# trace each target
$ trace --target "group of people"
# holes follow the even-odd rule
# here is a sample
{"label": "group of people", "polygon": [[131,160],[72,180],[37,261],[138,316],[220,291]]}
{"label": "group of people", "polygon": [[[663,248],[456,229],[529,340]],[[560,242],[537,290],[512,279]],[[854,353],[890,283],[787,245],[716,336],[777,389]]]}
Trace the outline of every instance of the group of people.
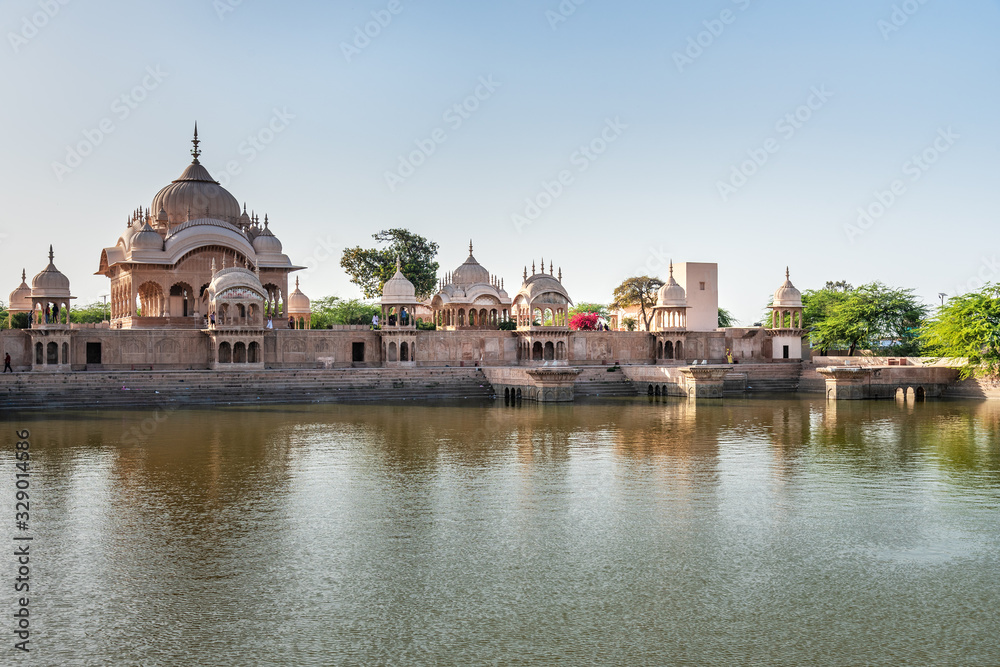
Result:
{"label": "group of people", "polygon": [[[408,326],[410,316],[407,312],[405,308],[402,308],[399,315],[399,321],[402,326]],[[380,328],[380,319],[377,313],[372,316],[371,326],[372,330],[376,330]],[[397,322],[397,317],[395,313],[391,313],[388,317],[387,326],[395,326]]]}
{"label": "group of people", "polygon": [[57,304],[51,307],[47,306],[45,310],[38,314],[38,311],[33,311],[33,323],[59,323],[59,307]]}

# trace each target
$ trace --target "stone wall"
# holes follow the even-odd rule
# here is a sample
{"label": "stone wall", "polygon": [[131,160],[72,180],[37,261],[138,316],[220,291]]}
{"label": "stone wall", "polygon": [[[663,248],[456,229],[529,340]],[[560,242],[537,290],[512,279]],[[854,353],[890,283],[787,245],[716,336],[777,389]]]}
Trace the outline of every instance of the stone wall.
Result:
{"label": "stone wall", "polygon": [[[74,326],[72,334],[72,358],[74,370],[94,369],[129,370],[133,368],[176,369],[207,369],[214,353],[209,337],[199,329],[109,329],[105,327]],[[264,331],[262,357],[266,368],[326,368],[360,366],[378,366],[382,364],[381,335],[366,326],[345,326],[322,330],[300,330],[278,329]],[[507,331],[463,330],[459,331],[416,331],[415,366],[517,366],[517,334]],[[656,338],[648,332],[595,332],[567,332],[569,365],[654,364]],[[766,339],[761,329],[732,329],[715,332],[690,332],[684,335],[686,360],[707,359],[713,362],[723,362],[726,348],[733,350],[737,360],[761,360]],[[11,354],[13,367],[28,371],[32,361],[29,335],[22,330],[0,332],[3,351]],[[100,345],[100,364],[87,363],[88,344]],[[354,361],[355,344],[364,344],[363,361]]]}

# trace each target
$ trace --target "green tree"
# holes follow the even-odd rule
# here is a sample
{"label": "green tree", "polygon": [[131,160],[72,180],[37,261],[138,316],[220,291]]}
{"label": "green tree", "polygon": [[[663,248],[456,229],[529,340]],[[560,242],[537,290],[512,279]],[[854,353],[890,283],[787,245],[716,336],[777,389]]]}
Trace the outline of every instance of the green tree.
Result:
{"label": "green tree", "polygon": [[[911,289],[896,289],[887,287],[880,282],[873,282],[844,293],[842,299],[831,299],[824,307],[822,319],[812,323],[810,338],[822,351],[834,347],[847,347],[851,357],[859,349],[877,349],[893,355],[908,356],[920,354],[919,329],[927,313],[927,307],[919,302]],[[824,290],[827,297],[835,292]]]}
{"label": "green tree", "polygon": [[609,316],[608,306],[604,304],[592,303],[587,303],[585,302],[577,304],[569,310],[569,314],[570,318],[580,313],[597,313],[599,317],[607,319]]}
{"label": "green tree", "polygon": [[437,283],[436,273],[440,265],[434,260],[440,245],[405,229],[395,228],[376,233],[372,236],[382,247],[364,249],[359,247],[344,249],[340,264],[353,282],[360,287],[365,298],[372,299],[379,298],[384,284],[394,275],[396,268],[396,257],[400,259],[402,271],[415,286],[417,297],[423,299],[434,293]]}
{"label": "green tree", "polygon": [[995,377],[1000,375],[1000,285],[989,284],[977,292],[950,298],[926,324],[921,333],[921,339],[927,347],[930,354],[948,357],[966,357],[970,364],[962,368],[962,376],[978,375]]}
{"label": "green tree", "polygon": [[614,290],[612,308],[623,309],[633,306],[639,306],[641,317],[645,326],[648,331],[653,312],[652,308],[656,304],[659,288],[663,286],[663,281],[649,276],[629,277]]}
{"label": "green tree", "polygon": [[724,328],[729,328],[738,326],[738,322],[730,311],[720,307],[718,310],[718,326]]}
{"label": "green tree", "polygon": [[104,321],[108,312],[108,308],[103,301],[96,301],[89,304],[75,307],[70,310],[70,320],[74,323],[99,323]]}
{"label": "green tree", "polygon": [[626,317],[622,319],[622,323],[626,328],[627,331],[635,331],[637,327],[637,322],[635,318],[631,317]]}
{"label": "green tree", "polygon": [[325,329],[332,325],[363,325],[370,324],[374,315],[379,314],[381,309],[378,305],[366,302],[358,299],[342,300],[334,296],[328,296],[311,301],[311,326],[315,329]]}

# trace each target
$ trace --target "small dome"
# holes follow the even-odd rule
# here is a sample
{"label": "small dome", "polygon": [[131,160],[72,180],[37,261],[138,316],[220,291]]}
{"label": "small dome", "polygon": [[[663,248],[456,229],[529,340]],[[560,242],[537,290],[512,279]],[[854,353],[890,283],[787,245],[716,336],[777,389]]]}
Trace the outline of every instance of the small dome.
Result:
{"label": "small dome", "polygon": [[476,284],[490,284],[490,276],[489,271],[479,264],[473,255],[473,246],[471,240],[469,248],[470,254],[466,261],[455,270],[450,278],[453,284],[465,286]]}
{"label": "small dome", "polygon": [[31,295],[31,288],[26,282],[26,273],[22,268],[22,282],[14,291],[10,293],[8,304],[8,308],[11,312],[28,311],[32,310]]}
{"label": "small dome", "polygon": [[673,267],[671,262],[668,280],[659,290],[658,295],[657,306],[664,307],[686,307],[686,295],[685,291],[676,281],[673,276]]}
{"label": "small dome", "polygon": [[138,233],[131,238],[131,250],[163,250],[163,238],[146,222]]}
{"label": "small dome", "polygon": [[253,245],[255,252],[262,254],[281,254],[283,247],[281,243],[268,229],[268,219],[265,215],[264,229],[257,234],[253,241]]}
{"label": "small dome", "polygon": [[786,266],[786,280],[775,292],[773,298],[773,307],[790,307],[799,308],[803,307],[801,297],[801,293],[791,282],[788,268]]}
{"label": "small dome", "polygon": [[415,292],[415,287],[402,273],[399,259],[397,258],[395,275],[383,285],[381,303],[388,305],[397,304],[410,304],[417,303]]}
{"label": "small dome", "polygon": [[288,295],[288,306],[289,314],[309,314],[311,306],[310,300],[299,288],[299,279],[296,277],[295,290]]}
{"label": "small dome", "polygon": [[259,279],[255,272],[243,267],[228,267],[215,272],[208,289],[210,298],[214,299],[230,290],[235,290],[241,296],[237,298],[256,298],[264,301],[265,291],[261,284]]}
{"label": "small dome", "polygon": [[32,296],[68,296],[70,291],[70,284],[69,279],[56,268],[53,263],[54,255],[52,247],[50,244],[49,265],[33,278],[31,289],[32,291]]}
{"label": "small dome", "polygon": [[550,274],[544,273],[544,259],[541,273],[534,273],[534,264],[532,276],[528,276],[525,267],[525,278],[521,288],[515,298],[515,303],[562,304],[572,305],[573,303],[561,281],[562,273],[560,267],[558,279],[551,273],[552,269],[550,263]]}

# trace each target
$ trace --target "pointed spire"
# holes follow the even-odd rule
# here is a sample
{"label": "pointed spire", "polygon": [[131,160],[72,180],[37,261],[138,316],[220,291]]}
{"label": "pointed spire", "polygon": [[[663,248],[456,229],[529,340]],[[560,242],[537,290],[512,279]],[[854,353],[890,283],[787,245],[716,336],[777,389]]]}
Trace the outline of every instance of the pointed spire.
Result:
{"label": "pointed spire", "polygon": [[471,257],[473,253],[473,243],[471,238],[470,240],[469,248],[470,254]]}
{"label": "pointed spire", "polygon": [[561,284],[562,278],[562,272],[561,267],[559,267],[558,274],[558,279]]}
{"label": "pointed spire", "polygon": [[198,159],[201,153],[199,147],[199,143],[197,127],[197,122],[195,122],[194,129],[194,134],[192,142],[193,146],[191,153],[193,157],[193,164],[200,164]]}
{"label": "pointed spire", "polygon": [[215,259],[213,256],[211,263],[211,273],[214,278],[215,275],[217,270],[216,268],[216,264]]}
{"label": "pointed spire", "polygon": [[53,246],[50,244],[49,256],[50,264],[52,264],[54,259],[54,257]]}
{"label": "pointed spire", "polygon": [[26,273],[24,267],[22,270],[22,282],[23,284],[26,280]]}
{"label": "pointed spire", "polygon": [[268,216],[269,215],[265,214],[264,225],[265,229],[267,229],[269,224]]}
{"label": "pointed spire", "polygon": [[502,277],[501,279],[501,290],[505,289],[504,288],[504,281]]}
{"label": "pointed spire", "polygon": [[222,269],[225,269],[226,267],[226,257],[225,253],[223,253],[222,258]]}
{"label": "pointed spire", "polygon": [[533,260],[532,269],[532,274],[530,275],[534,276],[536,274],[537,270],[535,262]]}
{"label": "pointed spire", "polygon": [[786,266],[786,281],[790,280],[790,273],[789,268],[790,267]]}
{"label": "pointed spire", "polygon": [[670,278],[673,278],[673,267],[672,258],[669,263],[669,274]]}
{"label": "pointed spire", "polygon": [[550,259],[550,276],[553,275],[553,263]]}
{"label": "pointed spire", "polygon": [[299,277],[296,277],[296,290],[300,289],[299,288]]}
{"label": "pointed spire", "polygon": [[523,280],[526,281],[527,281],[528,277],[526,265],[525,264],[524,269]]}
{"label": "pointed spire", "polygon": [[397,273],[401,271],[401,265],[400,258],[397,254],[396,259],[396,271]]}

